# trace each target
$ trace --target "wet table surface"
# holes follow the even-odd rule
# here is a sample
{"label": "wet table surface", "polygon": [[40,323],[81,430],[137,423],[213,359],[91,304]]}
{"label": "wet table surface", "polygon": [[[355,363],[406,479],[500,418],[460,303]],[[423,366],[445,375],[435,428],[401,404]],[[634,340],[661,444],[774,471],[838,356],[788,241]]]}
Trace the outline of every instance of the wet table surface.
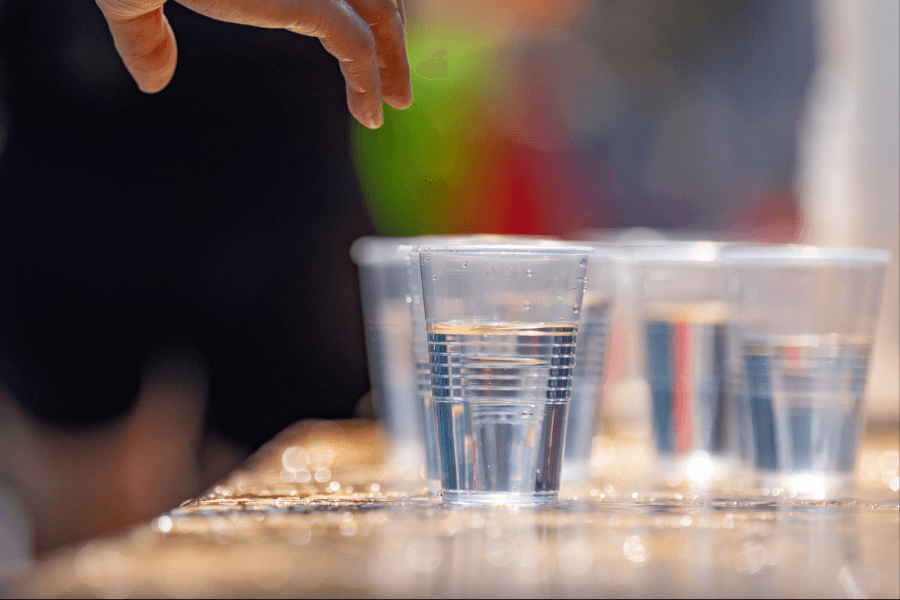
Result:
{"label": "wet table surface", "polygon": [[372,596],[775,597],[894,597],[900,595],[900,489],[897,426],[867,435],[860,455],[857,494],[839,501],[800,501],[732,482],[730,489],[707,493],[648,486],[651,461],[645,441],[639,434],[611,433],[595,439],[592,483],[563,487],[560,504],[550,508],[451,509],[425,493],[418,473],[397,471],[384,464],[383,444],[376,425],[363,421],[301,422],[285,431],[205,495],[118,536],[93,541],[44,561],[10,591],[13,596],[48,597]]}

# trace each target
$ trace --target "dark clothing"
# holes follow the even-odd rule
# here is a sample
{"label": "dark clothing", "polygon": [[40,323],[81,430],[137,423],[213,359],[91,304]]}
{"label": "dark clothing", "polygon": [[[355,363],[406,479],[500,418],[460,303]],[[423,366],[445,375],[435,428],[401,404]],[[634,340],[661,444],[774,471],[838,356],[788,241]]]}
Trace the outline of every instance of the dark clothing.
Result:
{"label": "dark clothing", "polygon": [[37,417],[62,424],[95,423],[123,414],[135,399],[141,363],[155,347],[172,343],[187,344],[206,354],[210,376],[209,425],[232,439],[257,446],[297,418],[345,418],[368,387],[357,278],[347,250],[355,237],[373,233],[351,164],[344,83],[337,64],[317,40],[279,30],[268,30],[217,22],[170,2],[164,6],[179,45],[179,63],[172,83],[159,94],[145,95],[137,89],[118,57],[100,10],[89,0],[0,0],[0,98],[5,98],[0,140],[0,384]]}

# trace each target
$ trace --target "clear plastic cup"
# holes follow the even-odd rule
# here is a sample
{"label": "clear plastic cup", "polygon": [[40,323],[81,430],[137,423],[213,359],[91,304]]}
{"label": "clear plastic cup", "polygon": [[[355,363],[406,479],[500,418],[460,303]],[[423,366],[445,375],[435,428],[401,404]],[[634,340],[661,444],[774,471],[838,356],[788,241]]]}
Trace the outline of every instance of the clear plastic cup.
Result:
{"label": "clear plastic cup", "polygon": [[426,461],[423,425],[425,417],[424,408],[417,403],[415,362],[413,356],[413,325],[410,315],[406,253],[399,251],[400,244],[409,244],[413,238],[370,237],[357,239],[351,247],[351,256],[359,269],[361,291],[372,399],[375,412],[385,429],[389,446],[389,460],[392,466],[408,479],[414,479],[422,473]]}
{"label": "clear plastic cup", "polygon": [[745,426],[751,434],[750,454],[759,486],[784,491],[786,496],[822,499],[852,492],[855,484],[855,468],[860,435],[864,422],[864,395],[870,351],[881,299],[882,283],[890,253],[878,250],[789,246],[737,246],[724,249],[728,288],[734,311],[731,335],[739,374],[732,383],[733,395],[741,398]]}
{"label": "clear plastic cup", "polygon": [[577,340],[590,247],[557,247],[533,245],[422,246],[418,247],[430,354],[432,390],[439,444],[443,502],[453,504],[502,504],[535,505],[555,502],[558,495]]}
{"label": "clear plastic cup", "polygon": [[[591,478],[591,455],[593,439],[602,421],[601,393],[606,364],[611,314],[615,303],[617,283],[616,277],[625,255],[618,245],[605,242],[573,242],[540,237],[506,236],[473,236],[446,241],[457,243],[529,244],[544,247],[592,247],[587,269],[571,395],[568,412],[566,440],[561,479],[568,482],[585,481]],[[425,376],[420,378],[420,387],[426,387],[430,396],[430,374],[427,370],[429,360],[427,338],[423,338],[423,351],[419,364],[425,364]],[[413,290],[421,290],[421,277],[417,268],[410,285]],[[424,331],[424,313],[419,305],[415,321],[421,320]],[[413,307],[420,303],[418,295],[413,291]],[[426,444],[429,443],[429,429],[426,423]],[[438,448],[435,441],[434,452]]]}
{"label": "clear plastic cup", "polygon": [[471,234],[469,235],[438,235],[409,238],[399,245],[398,250],[404,259],[407,281],[407,293],[406,300],[410,313],[412,332],[412,365],[415,381],[416,406],[422,409],[421,436],[425,460],[425,474],[428,489],[433,492],[438,492],[440,488],[439,446],[431,394],[431,373],[424,307],[422,296],[422,282],[418,256],[415,250],[415,244],[496,244],[500,245],[520,243],[526,240],[549,243],[549,238],[536,238],[521,236],[510,236],[491,234]]}
{"label": "clear plastic cup", "polygon": [[367,236],[356,240],[351,248],[351,255],[359,270],[372,398],[376,415],[384,427],[388,440],[389,465],[410,481],[424,476],[427,489],[433,493],[441,490],[434,419],[431,407],[431,387],[426,328],[421,293],[421,273],[416,255],[412,250],[414,244],[433,243],[512,243],[526,238],[485,234],[463,235],[400,237]]}
{"label": "clear plastic cup", "polygon": [[591,458],[592,442],[602,422],[602,385],[605,373],[609,343],[611,317],[616,302],[617,274],[625,255],[617,245],[595,242],[580,244],[592,246],[592,252],[588,261],[586,281],[581,313],[572,394],[570,402],[562,476],[563,481],[585,481],[591,478]]}
{"label": "clear plastic cup", "polygon": [[655,448],[657,477],[665,484],[676,487],[704,488],[727,482],[738,473],[740,450],[735,407],[729,399],[727,385],[727,326],[729,311],[725,298],[722,244],[711,242],[673,242],[628,244],[630,278],[636,283],[639,320],[637,335],[641,336],[644,360],[644,376],[650,391],[651,432]]}

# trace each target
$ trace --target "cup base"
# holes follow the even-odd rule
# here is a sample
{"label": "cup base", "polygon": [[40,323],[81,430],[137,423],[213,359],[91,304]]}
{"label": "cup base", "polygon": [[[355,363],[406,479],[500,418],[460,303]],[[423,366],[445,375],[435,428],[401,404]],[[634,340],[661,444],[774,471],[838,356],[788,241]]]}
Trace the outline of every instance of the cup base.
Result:
{"label": "cup base", "polygon": [[444,504],[449,504],[457,506],[538,506],[558,503],[558,492],[523,493],[519,492],[479,492],[442,490],[441,495]]}
{"label": "cup base", "polygon": [[661,485],[671,488],[684,488],[696,490],[707,490],[721,487],[726,484],[740,472],[740,465],[738,460],[730,456],[713,454],[702,451],[696,451],[683,455],[657,455],[656,473]]}
{"label": "cup base", "polygon": [[573,463],[564,463],[561,470],[561,479],[563,482],[574,483],[587,481],[592,478],[592,471],[590,463],[586,460]]}
{"label": "cup base", "polygon": [[855,487],[854,472],[823,472],[797,470],[793,471],[758,471],[756,479],[757,487],[768,491],[771,496],[779,496],[785,499],[812,500],[823,500],[852,495]]}

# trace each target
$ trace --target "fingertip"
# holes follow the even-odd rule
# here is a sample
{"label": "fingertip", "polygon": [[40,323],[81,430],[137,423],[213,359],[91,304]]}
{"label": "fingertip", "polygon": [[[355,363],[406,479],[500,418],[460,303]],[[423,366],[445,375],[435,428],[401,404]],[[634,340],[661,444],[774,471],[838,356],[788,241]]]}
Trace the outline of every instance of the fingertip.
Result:
{"label": "fingertip", "polygon": [[407,70],[406,76],[394,78],[382,75],[382,80],[387,84],[383,92],[383,100],[389,106],[397,110],[404,110],[410,107],[413,102],[413,93],[409,75]]}
{"label": "fingertip", "polygon": [[356,120],[362,125],[368,129],[375,130],[379,129],[382,123],[377,123],[356,117]]}
{"label": "fingertip", "polygon": [[379,107],[376,113],[370,116],[366,127],[370,129],[376,129],[380,128],[383,124],[384,120],[383,114],[383,110]]}
{"label": "fingertip", "polygon": [[[356,92],[351,86],[348,80],[345,84],[347,101],[347,105],[354,118],[362,125],[370,129],[378,129],[383,123],[383,119],[382,96],[379,82],[376,93],[370,94]],[[377,70],[375,74],[377,80]]]}
{"label": "fingertip", "polygon": [[149,94],[155,94],[167,87],[174,75],[178,57],[178,49],[173,30],[161,8],[140,16],[124,20],[109,20],[109,26],[112,33],[115,46],[126,67],[140,91]]}
{"label": "fingertip", "polygon": [[363,110],[356,107],[352,104],[349,105],[351,114],[360,124],[369,129],[376,129],[380,128],[384,121],[383,112],[380,103],[377,109],[373,111],[369,110]]}
{"label": "fingertip", "polygon": [[387,105],[396,110],[406,110],[413,104],[413,98],[412,91],[408,90],[405,94],[385,96],[384,100]]}
{"label": "fingertip", "polygon": [[168,86],[174,74],[174,72],[162,78],[156,78],[150,81],[141,81],[135,78],[135,81],[140,91],[147,94],[155,94],[160,92]]}

